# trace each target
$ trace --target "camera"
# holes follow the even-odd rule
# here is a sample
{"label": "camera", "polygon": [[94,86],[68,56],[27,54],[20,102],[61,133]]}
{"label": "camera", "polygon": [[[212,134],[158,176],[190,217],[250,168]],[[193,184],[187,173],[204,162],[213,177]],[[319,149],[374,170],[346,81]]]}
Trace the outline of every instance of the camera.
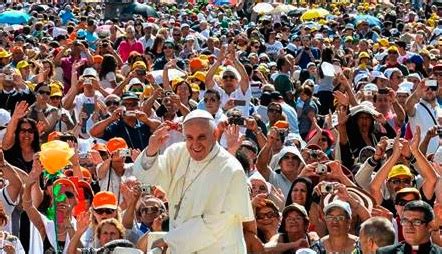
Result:
{"label": "camera", "polygon": [[108,43],[104,42],[103,44],[102,42],[102,47],[105,48],[106,48],[110,45]]}
{"label": "camera", "polygon": [[131,154],[129,149],[121,149],[119,152],[119,156],[122,157],[130,157]]}
{"label": "camera", "polygon": [[143,194],[151,194],[152,190],[152,186],[147,184],[142,184],[140,187],[142,195]]}
{"label": "camera", "polygon": [[137,75],[146,75],[147,73],[145,69],[137,69],[136,72]]}
{"label": "camera", "polygon": [[328,169],[328,167],[324,164],[319,163],[316,168],[315,172],[317,173],[315,174],[322,175],[323,175],[327,173]]}
{"label": "camera", "polygon": [[229,125],[233,125],[233,124],[241,126],[244,126],[245,124],[245,118],[241,116],[231,116],[233,117],[229,117],[228,120]]}
{"label": "camera", "polygon": [[91,85],[92,83],[92,79],[90,78],[85,78],[83,82],[84,85]]}
{"label": "camera", "polygon": [[322,185],[321,186],[320,191],[325,194],[328,193],[333,193],[334,191],[334,187],[333,183],[327,183]]}

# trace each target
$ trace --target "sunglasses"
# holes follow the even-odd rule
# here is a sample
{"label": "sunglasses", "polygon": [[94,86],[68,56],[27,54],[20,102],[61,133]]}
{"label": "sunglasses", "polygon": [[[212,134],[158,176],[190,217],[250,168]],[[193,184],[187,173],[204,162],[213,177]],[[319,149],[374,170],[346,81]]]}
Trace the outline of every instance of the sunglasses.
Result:
{"label": "sunglasses", "polygon": [[393,179],[388,181],[394,185],[405,184],[410,185],[411,183],[411,179]]}
{"label": "sunglasses", "polygon": [[140,209],[141,213],[145,213],[149,214],[158,213],[160,210],[160,208],[155,206],[147,206],[149,207],[145,207]]}
{"label": "sunglasses", "polygon": [[270,219],[278,216],[277,215],[274,211],[273,211],[268,212],[263,214],[257,214],[256,217],[257,220],[262,220],[268,218],[266,219]]}
{"label": "sunglasses", "polygon": [[347,219],[346,216],[334,216],[329,215],[325,216],[325,221],[330,222],[334,221],[335,222],[345,221]]}
{"label": "sunglasses", "polygon": [[173,34],[174,38],[175,37],[181,36],[181,34]]}
{"label": "sunglasses", "polygon": [[164,46],[163,49],[174,49],[174,47],[172,46]]}
{"label": "sunglasses", "polygon": [[61,96],[51,96],[50,99],[53,100],[58,100],[62,98]]}
{"label": "sunglasses", "polygon": [[399,199],[395,201],[395,205],[404,206],[409,202],[413,201],[414,200],[409,200]]}
{"label": "sunglasses", "polygon": [[75,197],[74,193],[67,191],[64,192],[64,193],[68,199],[71,199]]}
{"label": "sunglasses", "polygon": [[105,208],[102,208],[98,209],[94,209],[94,212],[100,215],[104,214],[105,213],[109,215],[115,212],[115,209]]}
{"label": "sunglasses", "polygon": [[50,93],[49,91],[39,91],[37,92],[41,95],[48,95],[49,97]]}
{"label": "sunglasses", "polygon": [[204,98],[204,101],[205,103],[210,102],[216,102],[219,101],[215,98],[213,97],[206,97],[208,98]]}
{"label": "sunglasses", "polygon": [[278,109],[268,109],[268,112],[271,113],[280,113],[282,112]]}
{"label": "sunglasses", "polygon": [[30,134],[33,134],[34,132],[35,131],[31,128],[22,128],[21,127],[20,132],[26,132]]}
{"label": "sunglasses", "polygon": [[231,79],[235,79],[237,78],[233,75],[224,75],[223,78],[224,80]]}
{"label": "sunglasses", "polygon": [[113,105],[118,106],[119,104],[119,102],[117,101],[108,101],[104,104],[106,104],[106,106],[112,106]]}
{"label": "sunglasses", "polygon": [[438,86],[428,86],[427,89],[428,90],[434,91],[438,91]]}

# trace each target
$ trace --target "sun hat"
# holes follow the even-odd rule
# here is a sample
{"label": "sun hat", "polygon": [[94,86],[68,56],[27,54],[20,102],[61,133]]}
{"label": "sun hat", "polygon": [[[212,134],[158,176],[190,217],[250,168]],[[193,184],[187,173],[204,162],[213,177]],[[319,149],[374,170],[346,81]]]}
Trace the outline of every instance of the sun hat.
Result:
{"label": "sun hat", "polygon": [[137,68],[146,69],[147,69],[147,68],[146,64],[142,61],[136,61],[132,66],[132,70]]}
{"label": "sun hat", "polygon": [[95,195],[93,199],[92,204],[93,209],[99,209],[106,208],[113,209],[117,209],[118,205],[117,199],[114,193],[113,193],[109,191],[101,191],[96,194]]}
{"label": "sun hat", "polygon": [[301,163],[305,165],[304,159],[303,158],[300,152],[297,147],[293,146],[284,146],[281,150],[276,156],[278,163],[279,163],[284,156],[288,153],[290,153],[296,155],[301,162]]}
{"label": "sun hat", "polygon": [[8,123],[9,123],[11,119],[11,115],[10,115],[9,111],[6,110],[2,108],[0,108],[0,127],[6,127]]}
{"label": "sun hat", "polygon": [[23,61],[19,61],[16,66],[18,70],[25,68],[29,66],[29,63],[25,60],[21,60]]}
{"label": "sun hat", "polygon": [[417,199],[421,199],[421,195],[418,189],[414,187],[406,187],[404,188],[403,188],[396,192],[396,198],[402,194],[414,194]]}
{"label": "sun hat", "polygon": [[84,77],[89,76],[98,77],[98,75],[97,71],[93,68],[89,67],[90,68],[86,68],[83,72],[83,76],[86,76]]}
{"label": "sun hat", "polygon": [[195,72],[193,75],[192,75],[187,78],[194,78],[200,81],[205,82],[206,74],[207,73],[200,71]]}
{"label": "sun hat", "polygon": [[2,48],[0,50],[0,58],[6,58],[11,56],[13,54],[11,53],[6,50]]}
{"label": "sun hat", "polygon": [[123,138],[117,137],[115,137],[106,142],[106,146],[109,152],[111,153],[119,149],[127,149],[128,147],[127,143],[126,142]]}
{"label": "sun hat", "polygon": [[[363,205],[368,210],[371,212],[376,203],[376,202],[371,196],[371,195],[364,190],[360,188],[351,186],[346,186],[347,190],[347,191],[353,198],[357,200],[359,204]],[[339,200],[337,194],[333,193],[328,193],[324,198],[324,207],[327,207],[329,204]]]}

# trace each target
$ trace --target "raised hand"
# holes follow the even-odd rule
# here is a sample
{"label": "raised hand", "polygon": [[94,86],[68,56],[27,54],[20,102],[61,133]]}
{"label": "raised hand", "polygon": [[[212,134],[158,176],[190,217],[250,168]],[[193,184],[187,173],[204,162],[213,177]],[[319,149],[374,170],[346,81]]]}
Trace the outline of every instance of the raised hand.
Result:
{"label": "raised hand", "polygon": [[416,151],[418,151],[420,143],[421,137],[421,131],[420,126],[416,126],[415,133],[413,134],[413,138],[410,145],[411,150],[415,152]]}
{"label": "raised hand", "polygon": [[88,228],[90,224],[90,217],[91,215],[89,211],[84,211],[86,212],[82,212],[77,218],[77,222],[76,227],[77,225],[77,230],[80,232],[85,232]]}
{"label": "raised hand", "polygon": [[165,126],[160,127],[153,133],[149,139],[149,145],[146,150],[146,154],[150,157],[156,155],[159,151],[160,149],[165,143],[168,139],[170,135],[169,136],[169,131],[170,127],[165,125]]}
{"label": "raised hand", "polygon": [[11,118],[15,120],[18,120],[24,117],[28,114],[28,110],[29,104],[25,101],[21,101],[17,103],[16,102],[16,106],[13,114]]}

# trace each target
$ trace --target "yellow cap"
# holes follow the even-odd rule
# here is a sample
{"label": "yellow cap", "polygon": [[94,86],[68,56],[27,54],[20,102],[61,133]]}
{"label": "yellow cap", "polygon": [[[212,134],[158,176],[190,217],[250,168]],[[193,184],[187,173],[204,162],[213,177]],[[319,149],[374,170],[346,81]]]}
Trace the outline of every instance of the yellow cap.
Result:
{"label": "yellow cap", "polygon": [[198,71],[193,74],[194,75],[189,76],[189,78],[193,78],[203,82],[205,82],[206,74],[207,73],[200,71]]}
{"label": "yellow cap", "polygon": [[137,61],[132,65],[132,69],[140,68],[143,69],[147,69],[147,68],[146,64],[142,61]]}
{"label": "yellow cap", "polygon": [[175,88],[176,85],[184,81],[186,81],[181,77],[175,77],[171,82],[172,87]]}
{"label": "yellow cap", "polygon": [[383,47],[387,47],[389,46],[389,42],[387,38],[382,38],[377,42]]}
{"label": "yellow cap", "polygon": [[361,52],[358,57],[359,59],[366,58],[370,58],[369,54],[368,53],[364,51],[365,52]]}
{"label": "yellow cap", "polygon": [[4,58],[9,57],[12,55],[11,53],[2,48],[0,48],[0,58]]}
{"label": "yellow cap", "polygon": [[392,178],[399,176],[407,176],[411,177],[414,175],[412,175],[410,170],[409,167],[406,166],[402,164],[398,164],[398,165],[393,166],[388,175],[387,180],[389,180]]}
{"label": "yellow cap", "polygon": [[20,70],[21,69],[29,66],[29,63],[25,60],[20,61],[18,62],[16,67]]}
{"label": "yellow cap", "polygon": [[398,48],[395,46],[390,46],[387,51],[388,52],[394,52],[398,53]]}

